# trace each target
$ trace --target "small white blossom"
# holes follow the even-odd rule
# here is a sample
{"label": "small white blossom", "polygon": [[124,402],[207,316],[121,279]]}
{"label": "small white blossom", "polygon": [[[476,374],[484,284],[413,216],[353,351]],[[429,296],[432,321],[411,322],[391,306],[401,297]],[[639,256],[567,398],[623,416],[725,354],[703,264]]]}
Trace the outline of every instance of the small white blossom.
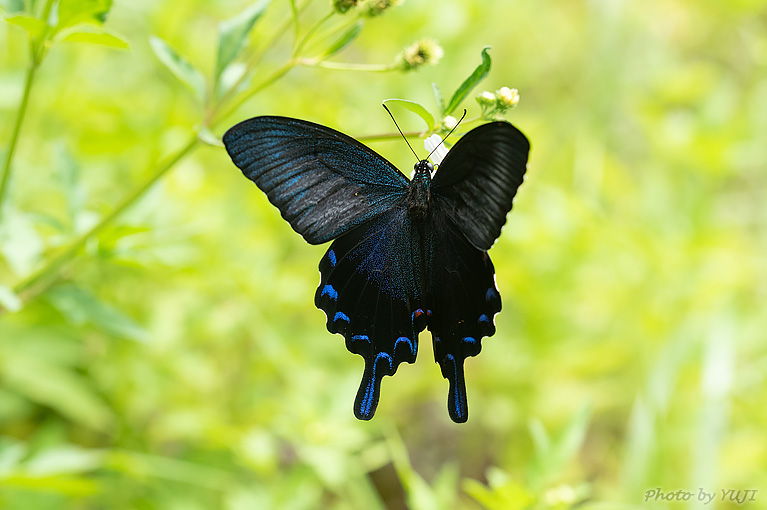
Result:
{"label": "small white blossom", "polygon": [[496,97],[507,107],[512,107],[517,105],[519,101],[520,97],[517,89],[512,89],[507,87],[503,87],[496,92]]}
{"label": "small white blossom", "polygon": [[[433,134],[424,140],[424,144],[425,150],[431,154],[431,160],[434,165],[439,165],[447,154],[448,150],[442,142],[441,136]],[[434,151],[432,155],[432,151]]]}
{"label": "small white blossom", "polygon": [[479,100],[484,103],[489,104],[494,104],[496,99],[495,95],[488,91],[484,91],[478,96],[478,100]]}
{"label": "small white blossom", "polygon": [[455,117],[448,115],[442,120],[442,124],[446,129],[451,130],[457,126],[458,121]]}

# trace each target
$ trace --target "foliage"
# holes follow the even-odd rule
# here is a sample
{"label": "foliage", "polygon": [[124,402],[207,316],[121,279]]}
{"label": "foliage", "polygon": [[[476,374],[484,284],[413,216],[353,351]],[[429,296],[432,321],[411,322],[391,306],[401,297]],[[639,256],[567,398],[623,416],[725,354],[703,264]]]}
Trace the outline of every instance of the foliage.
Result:
{"label": "foliage", "polygon": [[[763,197],[767,156],[766,9],[762,2],[707,3],[682,0],[635,2],[372,2],[268,1],[115,3],[105,0],[2,0],[0,34],[0,347],[0,508],[227,508],[557,509],[680,508],[686,503],[643,500],[647,489],[752,489],[767,486],[766,410],[767,316],[763,314],[767,268]],[[444,412],[446,388],[423,336],[420,361],[386,380],[376,419],[358,423],[350,412],[362,362],[324,329],[324,318],[312,302],[321,247],[306,246],[220,148],[220,133],[239,120],[261,114],[289,115],[323,123],[364,139],[405,171],[413,160],[379,103],[388,101],[409,139],[446,132],[464,107],[469,111],[458,133],[505,113],[532,140],[530,170],[502,236],[491,251],[504,304],[495,335],[466,367],[471,410],[468,424],[454,425]],[[440,56],[428,40],[438,35],[445,54],[437,66],[420,65],[423,55]],[[706,508],[760,507],[760,502],[741,505],[719,499]]]}

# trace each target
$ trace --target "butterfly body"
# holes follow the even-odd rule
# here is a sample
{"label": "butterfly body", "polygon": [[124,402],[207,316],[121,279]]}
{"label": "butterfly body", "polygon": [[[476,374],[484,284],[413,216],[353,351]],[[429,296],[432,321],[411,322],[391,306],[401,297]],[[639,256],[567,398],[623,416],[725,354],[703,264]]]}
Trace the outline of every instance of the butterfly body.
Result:
{"label": "butterfly body", "polygon": [[448,410],[454,422],[466,421],[468,414],[463,368],[465,358],[480,353],[481,338],[495,333],[494,317],[501,309],[500,295],[495,285],[494,269],[487,252],[500,231],[525,170],[529,146],[525,136],[505,121],[487,124],[469,132],[451,150],[432,178],[433,166],[427,161],[417,162],[411,181],[383,158],[350,137],[316,124],[282,117],[256,117],[231,128],[223,140],[235,164],[263,190],[293,228],[312,244],[334,240],[319,264],[321,280],[315,295],[315,305],[326,313],[328,331],[344,335],[348,351],[363,356],[366,365],[353,410],[359,419],[371,419],[379,401],[381,378],[395,373],[400,362],[414,363],[417,354],[419,333],[428,327],[432,335],[435,360],[450,383]]}

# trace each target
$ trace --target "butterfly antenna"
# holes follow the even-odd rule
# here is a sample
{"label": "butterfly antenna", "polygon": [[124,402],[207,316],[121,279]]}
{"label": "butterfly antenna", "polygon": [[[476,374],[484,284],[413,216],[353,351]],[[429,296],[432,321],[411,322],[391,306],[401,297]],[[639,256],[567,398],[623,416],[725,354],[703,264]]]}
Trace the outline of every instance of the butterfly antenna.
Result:
{"label": "butterfly antenna", "polygon": [[467,113],[467,109],[464,109],[463,114],[456,124],[445,136],[441,141],[430,153],[427,157],[428,160],[434,152],[441,146],[443,145],[447,137],[449,137],[452,133],[458,126],[465,117]]}
{"label": "butterfly antenna", "polygon": [[385,103],[382,103],[382,105],[386,110],[389,114],[398,130],[407,144],[411,151],[419,162],[421,161],[417,154],[409,143],[406,137],[402,131],[399,127],[393,115],[388,108]]}

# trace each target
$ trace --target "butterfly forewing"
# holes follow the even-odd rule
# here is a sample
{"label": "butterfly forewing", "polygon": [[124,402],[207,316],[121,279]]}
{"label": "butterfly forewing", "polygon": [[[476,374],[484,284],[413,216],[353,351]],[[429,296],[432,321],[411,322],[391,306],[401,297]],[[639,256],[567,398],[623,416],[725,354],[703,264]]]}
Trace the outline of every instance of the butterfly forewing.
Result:
{"label": "butterfly forewing", "polygon": [[518,188],[523,181],[529,150],[529,143],[524,135],[508,122],[494,122],[477,127],[462,137],[448,153],[435,175],[432,185],[432,192],[445,198],[450,207],[444,207],[444,214],[451,218],[472,245],[481,250],[488,250],[500,234]]}
{"label": "butterfly forewing", "polygon": [[238,124],[227,131],[223,138],[224,144],[234,163],[242,170],[243,174],[258,185],[296,231],[312,244],[320,244],[335,238],[354,227],[387,210],[398,201],[407,188],[408,180],[389,162],[354,139],[336,131],[313,123],[284,117],[257,117]]}

